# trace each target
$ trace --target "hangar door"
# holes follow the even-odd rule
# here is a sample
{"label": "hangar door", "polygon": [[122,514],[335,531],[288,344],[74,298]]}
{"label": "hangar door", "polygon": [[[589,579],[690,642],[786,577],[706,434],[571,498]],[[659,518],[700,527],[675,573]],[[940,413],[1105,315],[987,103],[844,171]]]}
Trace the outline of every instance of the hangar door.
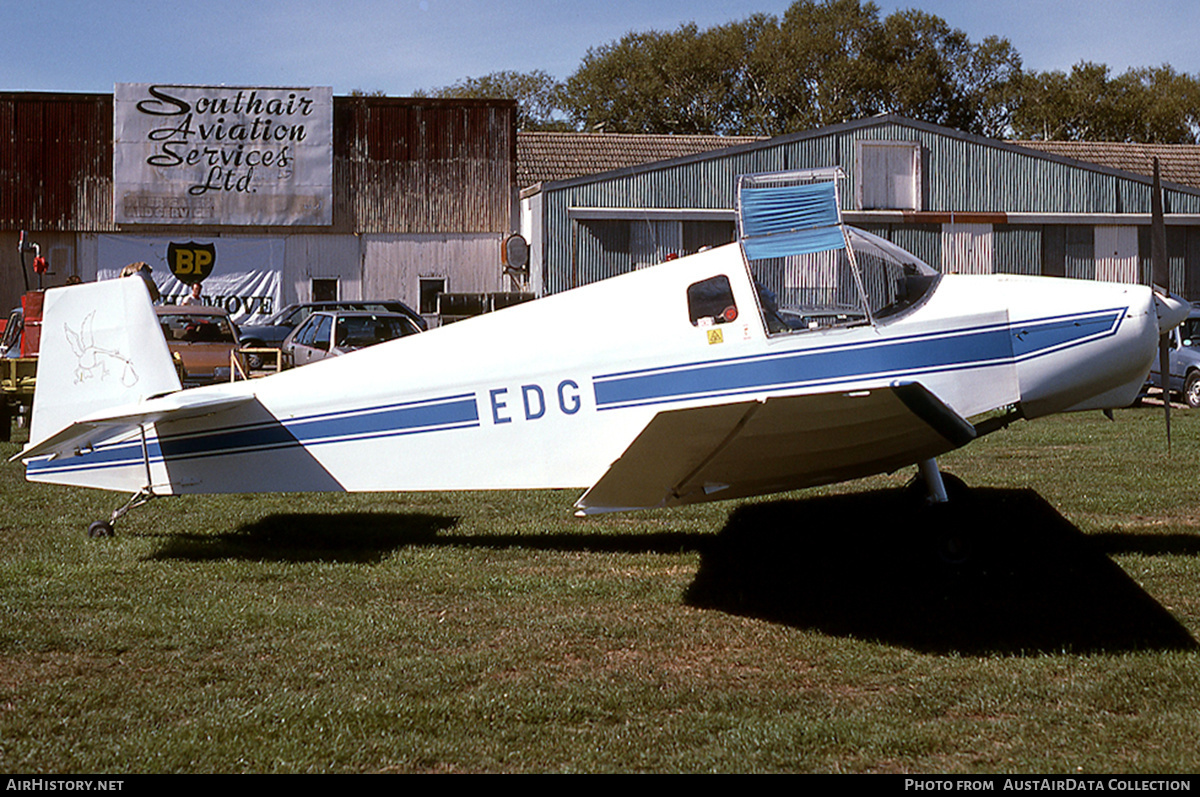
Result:
{"label": "hangar door", "polygon": [[948,223],[943,225],[942,234],[942,256],[941,271],[945,273],[968,274],[990,274],[994,272],[993,253],[993,230],[991,224],[976,224]]}
{"label": "hangar door", "polygon": [[1138,229],[1133,226],[1096,226],[1095,231],[1095,279],[1103,281],[1133,283],[1138,282]]}

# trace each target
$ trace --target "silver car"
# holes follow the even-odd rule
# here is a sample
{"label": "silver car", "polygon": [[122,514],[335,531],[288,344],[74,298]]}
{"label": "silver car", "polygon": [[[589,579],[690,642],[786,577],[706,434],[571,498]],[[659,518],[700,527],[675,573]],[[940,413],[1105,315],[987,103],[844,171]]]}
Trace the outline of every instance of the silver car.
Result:
{"label": "silver car", "polygon": [[281,347],[285,364],[296,367],[422,331],[411,318],[404,314],[363,311],[314,312],[285,338]]}
{"label": "silver car", "polygon": [[[1168,334],[1170,347],[1169,360],[1170,383],[1169,388],[1172,394],[1179,394],[1187,405],[1192,408],[1200,408],[1200,304],[1193,303],[1193,309],[1184,323]],[[1161,383],[1159,360],[1156,356],[1145,387],[1159,387]]]}

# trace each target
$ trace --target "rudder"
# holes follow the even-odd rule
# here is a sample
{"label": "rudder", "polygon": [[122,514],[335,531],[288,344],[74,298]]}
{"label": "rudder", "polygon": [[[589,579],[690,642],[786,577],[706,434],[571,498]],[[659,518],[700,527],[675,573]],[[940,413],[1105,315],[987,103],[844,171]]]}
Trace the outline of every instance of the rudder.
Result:
{"label": "rudder", "polygon": [[60,431],[81,417],[108,407],[134,403],[156,395],[179,390],[181,386],[145,283],[140,279],[117,279],[47,290],[45,298],[41,342],[30,432],[31,447]]}

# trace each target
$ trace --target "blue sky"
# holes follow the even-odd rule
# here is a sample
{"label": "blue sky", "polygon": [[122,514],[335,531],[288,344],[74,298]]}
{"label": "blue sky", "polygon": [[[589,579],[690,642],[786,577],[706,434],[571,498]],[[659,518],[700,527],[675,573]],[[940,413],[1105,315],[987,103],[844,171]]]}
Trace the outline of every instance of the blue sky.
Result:
{"label": "blue sky", "polygon": [[[631,30],[671,30],[690,20],[704,28],[761,12],[780,15],[791,0],[717,1],[713,0],[403,0],[353,0],[314,2],[303,0],[92,0],[0,0],[5,31],[0,44],[0,91],[111,92],[115,82],[221,83],[232,85],[331,85],[336,95],[359,89],[401,96],[499,70],[543,70],[561,79],[574,71],[589,48],[615,40]],[[1066,69],[1083,59],[1107,64],[1118,74],[1131,66],[1171,65],[1190,74],[1200,73],[1200,4],[1190,0],[1001,0],[917,0],[913,2],[876,2],[884,14],[910,6],[938,15],[977,41],[991,34],[1009,38],[1031,70]]]}

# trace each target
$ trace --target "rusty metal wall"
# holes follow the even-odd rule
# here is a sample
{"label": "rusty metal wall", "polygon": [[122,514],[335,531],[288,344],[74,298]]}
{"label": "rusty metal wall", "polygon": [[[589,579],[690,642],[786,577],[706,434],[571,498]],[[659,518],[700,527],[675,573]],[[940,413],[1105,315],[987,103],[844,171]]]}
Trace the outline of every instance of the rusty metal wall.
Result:
{"label": "rusty metal wall", "polygon": [[335,226],[363,233],[503,233],[512,230],[515,222],[516,149],[515,100],[449,100],[358,97],[335,98],[334,134]]}
{"label": "rusty metal wall", "polygon": [[0,229],[33,231],[113,229],[111,188],[113,123],[111,94],[0,94]]}
{"label": "rusty metal wall", "polygon": [[[332,228],[304,228],[306,232],[395,233],[506,233],[515,228],[516,102],[512,100],[459,100],[370,97],[334,97],[334,223]],[[80,94],[0,93],[0,230],[103,232],[167,230],[167,225],[116,225],[113,221],[112,174],[113,102],[112,95]],[[215,225],[211,228],[188,226],[187,230],[214,229],[246,232],[246,228]]]}
{"label": "rusty metal wall", "polygon": [[[334,224],[328,227],[283,227],[120,225],[113,222],[113,95],[89,94],[0,93],[0,311],[17,302],[24,288],[16,252],[17,231],[26,229],[52,263],[46,286],[61,285],[70,274],[95,278],[96,233],[200,237],[219,235],[281,236],[288,240],[285,301],[306,298],[311,278],[336,276],[346,296],[379,295],[416,301],[418,256],[428,258],[461,290],[497,290],[502,287],[497,242],[516,227],[516,102],[512,100],[452,100],[417,98],[334,97]],[[384,236],[382,241],[363,242],[364,236]]]}

